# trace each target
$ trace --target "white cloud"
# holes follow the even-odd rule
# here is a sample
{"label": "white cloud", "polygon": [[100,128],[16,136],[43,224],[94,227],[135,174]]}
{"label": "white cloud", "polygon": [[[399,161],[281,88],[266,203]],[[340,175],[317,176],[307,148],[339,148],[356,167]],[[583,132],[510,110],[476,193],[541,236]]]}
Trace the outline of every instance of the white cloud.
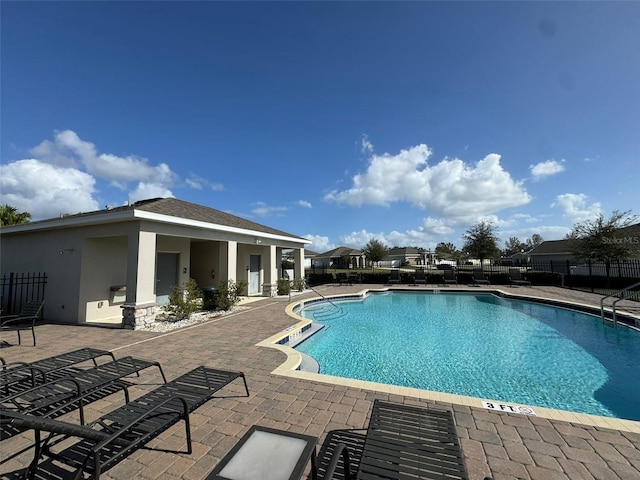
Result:
{"label": "white cloud", "polygon": [[146,199],[153,198],[163,198],[174,197],[171,191],[165,188],[160,185],[150,183],[140,182],[134,190],[129,193],[129,201],[133,203],[134,202]]}
{"label": "white cloud", "polygon": [[405,232],[393,231],[386,233],[382,232],[376,233],[369,232],[364,229],[358,232],[353,232],[340,238],[341,244],[347,246],[360,249],[364,247],[370,240],[375,239],[390,247],[397,246],[401,247],[412,246],[427,248],[433,247],[437,242],[437,236],[426,229],[421,228],[404,231]]}
{"label": "white cloud", "polygon": [[[100,203],[94,197],[97,191],[96,184],[99,180],[104,180],[111,186],[125,191],[131,188],[127,198],[131,201],[154,197],[168,197],[173,195],[170,189],[179,179],[164,162],[153,166],[144,158],[131,155],[123,157],[109,153],[99,153],[93,143],[82,140],[73,130],[55,131],[53,140],[45,140],[29,151],[35,158],[21,160],[5,165],[3,170],[8,173],[27,172],[5,177],[3,173],[3,189],[0,196],[4,201],[21,210],[31,212],[33,221],[62,213],[73,213],[98,209]],[[186,183],[193,188],[207,183],[199,183],[197,178],[192,178]],[[223,188],[218,184],[208,184],[214,190]],[[68,201],[69,192],[73,192],[74,201]]]}
{"label": "white cloud", "polygon": [[74,166],[80,164],[84,166],[88,173],[109,181],[122,182],[140,181],[168,186],[175,182],[177,178],[167,165],[163,163],[153,166],[149,165],[147,159],[135,156],[129,156],[123,157],[108,153],[98,154],[93,143],[81,140],[75,132],[70,130],[55,133],[53,142],[45,141],[31,150],[31,154],[38,154],[40,160],[50,163],[58,164],[63,159],[68,162],[73,160]]}
{"label": "white cloud", "polygon": [[313,242],[305,247],[305,248],[318,253],[323,253],[330,250],[337,248],[337,245],[330,242],[329,237],[319,235],[307,234],[302,237]]}
{"label": "white cloud", "polygon": [[95,178],[74,168],[56,166],[33,159],[26,159],[0,166],[0,203],[12,205],[22,211],[31,213],[33,220],[56,217],[62,214],[92,211],[100,208],[97,201],[93,199],[95,184]]}
{"label": "white cloud", "polygon": [[209,188],[213,191],[220,191],[224,190],[224,185],[218,183],[214,183],[210,182],[206,179],[199,176],[193,173],[190,173],[188,178],[185,179],[185,184],[189,187],[197,190],[201,190],[205,188]]}
{"label": "white cloud", "polygon": [[560,162],[553,160],[548,160],[534,165],[530,165],[530,170],[534,180],[538,180],[548,176],[554,175],[558,173],[562,172],[566,169],[563,164],[565,161],[563,158]]}
{"label": "white cloud", "polygon": [[386,237],[383,233],[373,233],[362,230],[358,232],[352,232],[349,234],[340,237],[341,244],[353,248],[361,248],[365,246],[371,239],[375,239],[380,241],[385,244],[388,244]]}
{"label": "white cloud", "polygon": [[361,142],[361,152],[365,154],[371,154],[374,150],[374,146],[369,140],[368,135],[364,134],[362,137]]}
{"label": "white cloud", "polygon": [[587,220],[591,220],[598,216],[601,212],[601,204],[598,202],[594,202],[588,205],[588,199],[587,195],[581,193],[579,194],[567,193],[556,196],[556,201],[551,207],[559,207],[565,216],[575,223],[579,223]]}
{"label": "white cloud", "polygon": [[534,234],[542,236],[543,240],[559,240],[564,238],[569,233],[571,229],[567,227],[550,225],[548,226],[541,226],[520,228],[509,230],[500,231],[501,241],[498,245],[502,246],[511,237],[517,237],[520,241],[524,242]]}
{"label": "white cloud", "polygon": [[448,235],[452,234],[454,230],[453,226],[453,222],[447,219],[441,218],[436,218],[428,217],[423,220],[423,228],[432,235],[441,236]]}
{"label": "white cloud", "polygon": [[300,200],[295,203],[298,205],[305,208],[312,208],[312,204],[309,202],[304,200]]}
{"label": "white cloud", "polygon": [[254,208],[251,210],[253,214],[261,217],[274,216],[281,216],[282,213],[290,209],[288,207],[274,206],[270,206],[263,202],[254,202]]}
{"label": "white cloud", "polygon": [[474,219],[491,214],[506,208],[519,206],[529,203],[531,198],[522,185],[522,181],[514,181],[508,172],[503,169],[500,163],[500,155],[494,154],[488,155],[474,165],[469,165],[458,159],[445,159],[432,166],[427,163],[432,153],[427,145],[421,144],[395,154],[372,155],[366,172],[355,175],[352,180],[352,186],[347,190],[339,191],[335,190],[325,195],[325,200],[353,206],[372,204],[387,206],[395,202],[406,201],[440,216],[469,219]]}

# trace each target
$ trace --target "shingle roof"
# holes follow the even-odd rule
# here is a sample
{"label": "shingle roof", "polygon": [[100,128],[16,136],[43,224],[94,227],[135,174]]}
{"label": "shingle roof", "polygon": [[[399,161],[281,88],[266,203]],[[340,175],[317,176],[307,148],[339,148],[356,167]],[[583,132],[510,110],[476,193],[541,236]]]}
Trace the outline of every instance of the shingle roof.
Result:
{"label": "shingle roof", "polygon": [[360,250],[354,249],[347,247],[341,246],[329,251],[317,255],[317,257],[323,257],[338,258],[349,255],[362,255],[362,252]]}
{"label": "shingle roof", "polygon": [[[534,249],[531,255],[567,254],[572,254],[571,243],[576,240],[570,239],[562,239],[564,240],[544,241]],[[621,228],[617,232],[617,236],[622,237],[640,237],[640,223]]]}
{"label": "shingle roof", "polygon": [[128,212],[141,211],[183,219],[197,221],[263,233],[293,238],[308,242],[304,238],[245,219],[225,212],[201,205],[188,202],[174,198],[156,198],[139,201],[130,205],[103,209],[97,211],[66,215],[60,218],[55,218],[27,223],[19,226],[30,228],[37,227],[47,228],[48,223],[59,226],[60,222],[72,222],[76,220],[82,223],[86,222],[99,221],[102,216],[106,219],[115,214]]}
{"label": "shingle roof", "polygon": [[545,241],[536,247],[531,253],[532,256],[538,255],[559,254],[571,254],[570,245],[575,240],[565,239],[566,240]]}
{"label": "shingle roof", "polygon": [[197,204],[191,203],[173,198],[159,198],[135,203],[131,208],[158,214],[199,221],[266,233],[283,236],[294,237],[306,240],[295,235],[260,224],[245,219],[219,210]]}

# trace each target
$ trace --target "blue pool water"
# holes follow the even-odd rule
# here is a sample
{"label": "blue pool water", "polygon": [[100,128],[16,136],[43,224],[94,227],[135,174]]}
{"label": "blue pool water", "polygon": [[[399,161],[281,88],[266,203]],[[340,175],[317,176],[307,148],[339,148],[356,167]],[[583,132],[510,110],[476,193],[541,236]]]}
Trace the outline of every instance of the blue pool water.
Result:
{"label": "blue pool water", "polygon": [[640,332],[621,326],[614,328],[603,325],[599,317],[536,303],[505,299],[489,294],[474,294],[392,292],[370,295],[363,300],[333,301],[340,309],[329,303],[312,304],[299,312],[303,317],[315,320],[327,326],[295,348],[319,361],[321,373],[344,377],[576,412],[636,420],[640,420]]}

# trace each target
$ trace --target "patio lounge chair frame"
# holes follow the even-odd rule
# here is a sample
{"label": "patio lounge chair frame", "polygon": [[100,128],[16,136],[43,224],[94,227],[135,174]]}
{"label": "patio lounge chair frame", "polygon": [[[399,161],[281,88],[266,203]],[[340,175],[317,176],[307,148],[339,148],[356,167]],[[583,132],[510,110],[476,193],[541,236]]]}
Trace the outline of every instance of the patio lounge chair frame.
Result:
{"label": "patio lounge chair frame", "polygon": [[511,284],[514,285],[531,286],[531,282],[523,278],[520,269],[516,268],[509,268],[509,279]]}
{"label": "patio lounge chair frame", "polygon": [[338,443],[335,448],[324,477],[331,480],[341,455],[346,480],[354,478],[361,480],[390,479],[435,479],[468,480],[468,474],[451,411],[398,404],[375,399],[357,472],[351,475],[348,448],[344,443]]}
{"label": "patio lounge chair frame", "polygon": [[483,271],[479,269],[474,269],[472,274],[473,278],[473,284],[476,285],[489,285],[490,283],[488,279],[485,276]]}
{"label": "patio lounge chair frame", "polygon": [[388,278],[388,283],[391,284],[399,284],[401,281],[401,277],[400,270],[398,269],[392,269]]}
{"label": "patio lounge chair frame", "polygon": [[332,273],[332,276],[334,284],[340,286],[344,285],[348,285],[350,284],[350,280],[346,273],[342,272],[338,272],[340,273]]}
{"label": "patio lounge chair frame", "polygon": [[453,269],[447,269],[443,270],[443,277],[444,283],[445,285],[450,284],[458,284],[458,283],[455,272]]}
{"label": "patio lounge chair frame", "polygon": [[83,406],[87,403],[101,399],[119,390],[124,390],[128,402],[128,393],[127,388],[130,384],[122,380],[128,376],[134,374],[138,375],[143,370],[153,367],[157,367],[166,385],[166,378],[161,366],[158,362],[139,359],[132,357],[124,357],[89,369],[69,372],[68,376],[56,379],[9,396],[3,396],[0,400],[2,408],[42,416],[58,416],[79,408],[80,422],[84,425],[84,411]]}
{"label": "patio lounge chair frame", "polygon": [[46,358],[33,362],[14,362],[6,363],[2,358],[2,366],[0,372],[0,387],[2,387],[1,395],[7,395],[27,389],[36,385],[37,381],[44,383],[53,379],[62,377],[68,374],[63,371],[75,365],[91,360],[95,366],[99,365],[95,359],[105,356],[111,357],[111,360],[115,360],[113,353],[99,349],[88,347]]}
{"label": "patio lounge chair frame", "polygon": [[[86,473],[97,480],[101,474],[181,420],[185,422],[187,453],[192,453],[189,414],[214,396],[216,392],[238,378],[242,378],[247,397],[249,393],[244,373],[218,370],[200,366],[176,379],[158,387],[145,395],[101,417],[90,425],[76,425],[52,419],[8,411],[0,410],[0,418],[3,424],[18,428],[35,430],[35,442],[34,457],[25,474],[26,478],[35,479],[41,457],[46,456],[60,461],[77,470],[73,479],[80,479]],[[80,440],[58,452],[51,449],[72,436]],[[43,440],[42,432],[50,433]]]}
{"label": "patio lounge chair frame", "polygon": [[427,281],[425,272],[424,268],[419,268],[415,270],[414,283],[415,285],[422,284],[426,285]]}
{"label": "patio lounge chair frame", "polygon": [[18,315],[0,316],[0,331],[16,331],[18,336],[18,344],[21,345],[21,331],[31,330],[33,341],[33,346],[36,346],[35,323],[41,318],[44,305],[44,301],[27,301],[20,311]]}

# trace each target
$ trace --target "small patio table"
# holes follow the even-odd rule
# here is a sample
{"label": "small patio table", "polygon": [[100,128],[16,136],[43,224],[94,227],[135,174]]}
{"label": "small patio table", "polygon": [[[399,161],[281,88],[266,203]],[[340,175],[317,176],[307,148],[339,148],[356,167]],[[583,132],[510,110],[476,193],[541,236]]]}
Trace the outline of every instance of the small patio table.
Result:
{"label": "small patio table", "polygon": [[254,425],[231,450],[208,476],[206,480],[295,480],[301,478],[309,461],[311,461],[311,472],[313,480],[317,480],[316,453],[316,437]]}

